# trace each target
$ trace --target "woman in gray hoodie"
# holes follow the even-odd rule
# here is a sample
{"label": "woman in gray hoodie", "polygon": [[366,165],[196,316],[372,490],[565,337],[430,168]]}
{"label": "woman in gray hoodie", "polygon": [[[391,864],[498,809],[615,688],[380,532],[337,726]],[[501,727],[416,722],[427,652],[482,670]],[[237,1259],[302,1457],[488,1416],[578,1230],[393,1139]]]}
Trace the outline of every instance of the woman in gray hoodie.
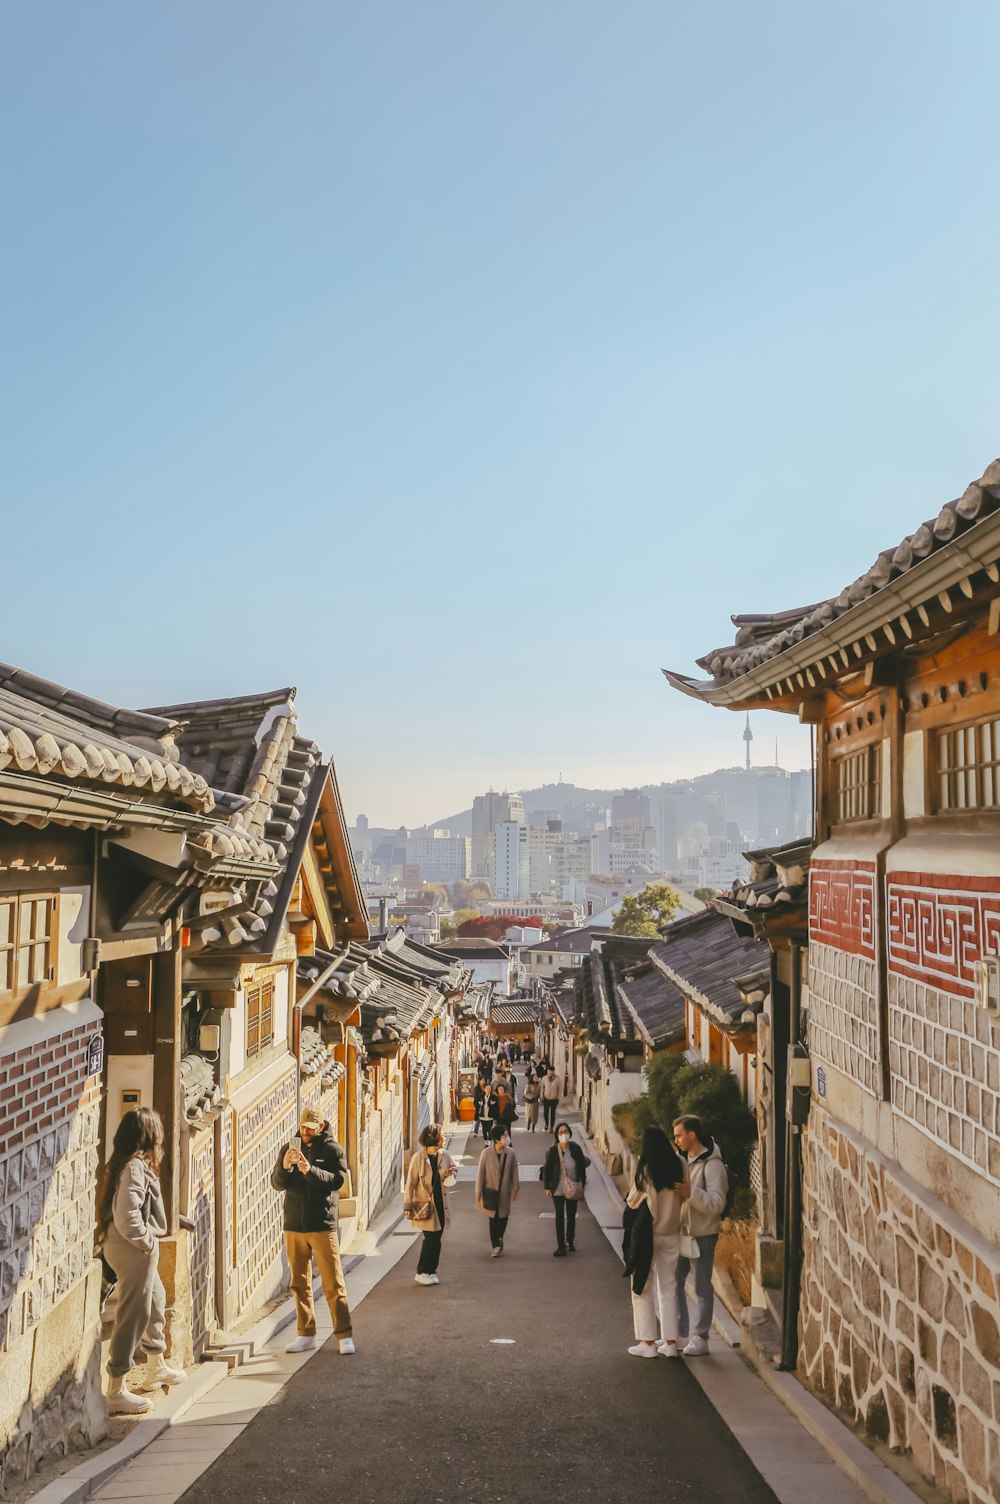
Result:
{"label": "woman in gray hoodie", "polygon": [[128,1390],[127,1377],[138,1355],[148,1358],[144,1389],[182,1383],[185,1373],[165,1363],[165,1291],[158,1274],[158,1240],[166,1234],[167,1226],[158,1173],[163,1156],[164,1136],[160,1115],[148,1108],[137,1108],[125,1113],[115,1134],[98,1201],[98,1236],[102,1239],[104,1259],[116,1275],[114,1325],[110,1342],[108,1407],[111,1414],[142,1414],[151,1408],[152,1400]]}

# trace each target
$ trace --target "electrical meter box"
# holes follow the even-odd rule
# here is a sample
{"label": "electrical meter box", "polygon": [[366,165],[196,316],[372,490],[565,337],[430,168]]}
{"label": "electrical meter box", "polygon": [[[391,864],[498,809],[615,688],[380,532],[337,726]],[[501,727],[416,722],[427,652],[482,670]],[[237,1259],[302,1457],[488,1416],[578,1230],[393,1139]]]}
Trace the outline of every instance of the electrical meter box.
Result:
{"label": "electrical meter box", "polygon": [[111,1055],[152,1054],[154,1046],[153,1011],[153,958],[145,956],[115,962],[102,967],[102,1003],[105,1016],[104,1030],[107,1053]]}

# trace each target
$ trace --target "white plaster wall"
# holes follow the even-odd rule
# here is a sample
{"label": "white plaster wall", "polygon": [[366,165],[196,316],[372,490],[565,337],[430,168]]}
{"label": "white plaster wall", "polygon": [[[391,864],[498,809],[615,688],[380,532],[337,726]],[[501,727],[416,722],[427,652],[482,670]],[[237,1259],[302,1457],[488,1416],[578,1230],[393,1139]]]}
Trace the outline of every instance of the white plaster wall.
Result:
{"label": "white plaster wall", "polygon": [[925,816],[925,735],[923,731],[914,731],[903,735],[903,796],[904,816],[907,821]]}
{"label": "white plaster wall", "polygon": [[61,888],[59,907],[59,937],[56,984],[60,986],[79,979],[83,975],[82,964],[82,943],[88,934],[90,910],[90,886]]}

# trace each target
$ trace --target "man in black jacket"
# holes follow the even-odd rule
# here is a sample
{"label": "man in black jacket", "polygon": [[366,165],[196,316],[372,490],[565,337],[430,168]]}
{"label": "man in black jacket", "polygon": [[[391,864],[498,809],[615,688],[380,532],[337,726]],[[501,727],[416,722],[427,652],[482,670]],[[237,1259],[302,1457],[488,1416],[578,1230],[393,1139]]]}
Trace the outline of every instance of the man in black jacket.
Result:
{"label": "man in black jacket", "polygon": [[283,1228],[297,1314],[297,1337],[285,1350],[297,1353],[316,1347],[316,1328],[312,1284],[312,1262],[314,1258],[330,1308],[341,1354],[355,1353],[351,1317],[339,1251],[337,1194],[344,1180],[343,1153],[328,1123],[314,1110],[307,1108],[301,1111],[299,1129],[301,1148],[292,1143],[280,1153],[271,1178],[272,1187],[284,1193]]}

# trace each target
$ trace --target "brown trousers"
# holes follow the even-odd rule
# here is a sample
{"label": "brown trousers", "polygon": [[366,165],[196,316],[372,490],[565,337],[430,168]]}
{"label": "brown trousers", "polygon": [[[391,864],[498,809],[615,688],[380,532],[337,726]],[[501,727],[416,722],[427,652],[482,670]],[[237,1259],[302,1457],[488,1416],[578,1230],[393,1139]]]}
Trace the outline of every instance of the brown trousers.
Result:
{"label": "brown trousers", "polygon": [[340,1338],[352,1336],[352,1324],[341,1260],[337,1233],[330,1231],[302,1233],[286,1231],[284,1236],[291,1275],[290,1286],[296,1302],[298,1335],[314,1336],[316,1332],[311,1263],[315,1260],[333,1320],[335,1337]]}

